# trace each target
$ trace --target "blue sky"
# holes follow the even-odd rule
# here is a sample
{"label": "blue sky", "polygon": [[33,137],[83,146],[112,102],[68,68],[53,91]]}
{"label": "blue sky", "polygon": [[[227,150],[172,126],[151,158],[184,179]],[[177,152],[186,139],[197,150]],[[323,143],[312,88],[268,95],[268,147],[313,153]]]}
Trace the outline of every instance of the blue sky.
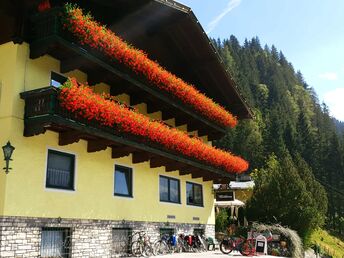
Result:
{"label": "blue sky", "polygon": [[320,101],[324,101],[329,107],[332,115],[338,119],[344,121],[344,0],[339,0],[178,0],[191,7],[210,37],[228,38],[231,34],[235,35],[241,43],[246,38],[250,39],[258,35],[262,46],[274,44],[287,58],[293,65],[295,69],[302,72],[308,84],[316,90]]}

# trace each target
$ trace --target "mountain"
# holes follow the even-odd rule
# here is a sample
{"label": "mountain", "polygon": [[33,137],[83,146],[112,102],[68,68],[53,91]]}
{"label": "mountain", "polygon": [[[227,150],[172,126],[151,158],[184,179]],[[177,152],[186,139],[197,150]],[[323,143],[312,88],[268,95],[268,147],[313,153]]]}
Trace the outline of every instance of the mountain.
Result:
{"label": "mountain", "polygon": [[340,134],[344,134],[344,122],[338,120],[334,118],[333,117],[333,121],[336,127],[338,133]]}
{"label": "mountain", "polygon": [[[242,44],[232,35],[229,39],[219,40],[213,40],[227,67],[236,81],[242,93],[255,116],[253,120],[243,121],[234,129],[229,130],[226,136],[216,143],[220,148],[228,149],[240,154],[250,162],[250,171],[265,171],[269,167],[268,160],[275,159],[279,166],[279,171],[286,173],[294,173],[293,182],[304,181],[299,188],[309,192],[307,196],[314,201],[327,205],[326,218],[326,226],[331,229],[343,234],[344,230],[344,145],[343,123],[331,118],[326,104],[320,104],[316,93],[312,87],[308,85],[300,71],[296,71],[281,51],[274,46],[261,46],[258,37],[246,41]],[[325,188],[328,200],[313,194],[321,188]],[[294,198],[298,200],[300,192],[294,192]],[[288,177],[279,176],[288,182]],[[311,175],[304,176],[309,169]],[[314,176],[317,183],[312,182]],[[279,187],[287,187],[287,183]],[[293,172],[298,171],[299,176]],[[307,209],[307,206],[299,209]]]}

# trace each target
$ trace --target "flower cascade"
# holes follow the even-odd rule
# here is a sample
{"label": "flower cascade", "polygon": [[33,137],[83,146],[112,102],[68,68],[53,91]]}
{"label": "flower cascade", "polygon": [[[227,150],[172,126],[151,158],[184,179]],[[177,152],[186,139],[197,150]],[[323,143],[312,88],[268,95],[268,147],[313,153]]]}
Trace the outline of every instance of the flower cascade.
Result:
{"label": "flower cascade", "polygon": [[160,145],[171,151],[177,152],[189,157],[197,159],[205,163],[225,170],[230,173],[240,173],[248,170],[248,162],[243,159],[228,152],[216,148],[206,144],[197,138],[191,138],[184,132],[167,126],[160,122],[151,120],[147,117],[137,112],[131,110],[126,106],[111,100],[107,94],[100,95],[95,93],[86,85],[78,84],[75,78],[69,78],[62,88],[59,92],[60,105],[67,110],[74,113],[77,116],[90,120],[97,120],[101,125],[115,128],[120,131]]}
{"label": "flower cascade", "polygon": [[145,77],[152,85],[157,87],[161,90],[165,91],[191,107],[204,116],[213,121],[223,126],[230,127],[234,127],[237,123],[237,118],[218,104],[200,92],[194,87],[166,70],[156,62],[148,58],[147,54],[142,51],[135,48],[127,43],[117,36],[109,29],[95,21],[90,15],[84,15],[82,9],[70,4],[65,4],[65,15],[63,21],[64,28],[71,32],[81,43],[99,51],[108,57],[112,60],[123,64],[136,73]]}

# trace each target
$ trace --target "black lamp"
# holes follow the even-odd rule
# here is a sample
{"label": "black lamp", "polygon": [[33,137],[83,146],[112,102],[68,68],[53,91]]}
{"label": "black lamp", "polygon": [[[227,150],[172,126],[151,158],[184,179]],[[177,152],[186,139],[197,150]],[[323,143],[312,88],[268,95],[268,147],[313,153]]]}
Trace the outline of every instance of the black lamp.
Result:
{"label": "black lamp", "polygon": [[7,144],[2,147],[4,155],[4,159],[6,162],[6,167],[2,169],[6,170],[5,171],[7,175],[8,174],[10,169],[12,168],[9,168],[9,161],[12,161],[11,157],[13,152],[15,149],[8,140]]}

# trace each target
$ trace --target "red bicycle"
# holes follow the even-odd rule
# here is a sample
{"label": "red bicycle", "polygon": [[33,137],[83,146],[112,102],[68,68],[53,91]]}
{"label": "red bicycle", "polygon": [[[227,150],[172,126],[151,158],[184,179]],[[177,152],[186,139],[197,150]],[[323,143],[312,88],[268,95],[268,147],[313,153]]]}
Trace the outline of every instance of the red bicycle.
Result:
{"label": "red bicycle", "polygon": [[250,238],[251,239],[247,239],[241,236],[239,237],[233,237],[227,238],[221,241],[220,245],[220,249],[222,253],[227,254],[231,253],[234,250],[239,251],[242,255],[246,256],[253,255],[255,252],[255,246],[254,239]]}

